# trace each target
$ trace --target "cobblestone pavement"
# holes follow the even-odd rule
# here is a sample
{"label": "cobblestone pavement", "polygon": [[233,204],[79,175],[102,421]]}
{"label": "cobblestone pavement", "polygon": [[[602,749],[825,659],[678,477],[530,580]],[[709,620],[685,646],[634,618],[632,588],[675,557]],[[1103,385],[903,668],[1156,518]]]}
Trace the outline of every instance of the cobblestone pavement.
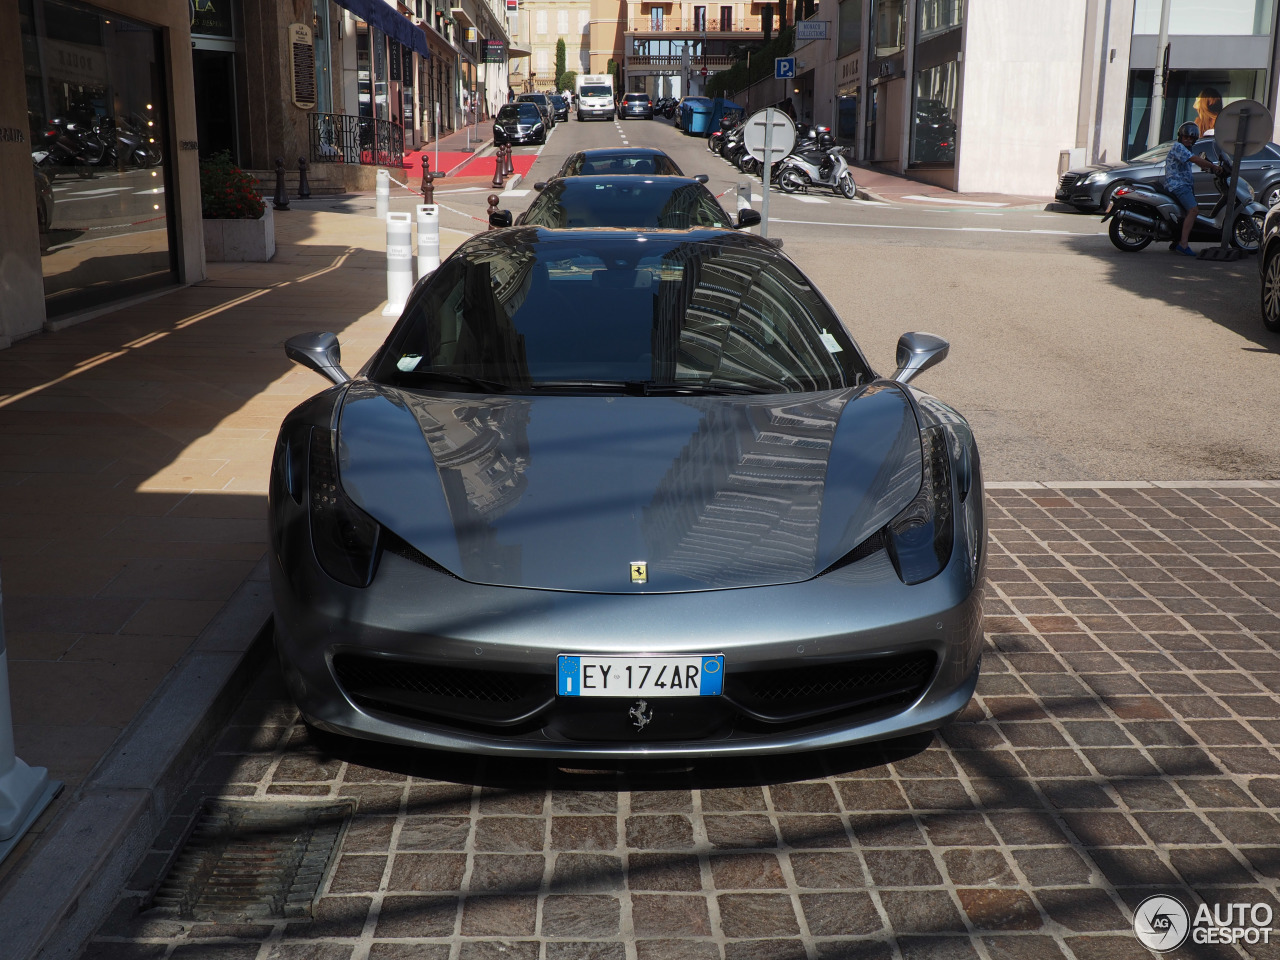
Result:
{"label": "cobblestone pavement", "polygon": [[[1188,903],[1269,903],[1280,918],[1280,483],[1263,485],[992,489],[987,645],[979,691],[959,720],[934,737],[778,761],[701,764],[691,770],[561,771],[540,762],[493,762],[310,740],[271,672],[250,695],[188,794],[187,810],[205,796],[301,801],[351,797],[359,807],[309,920],[245,923],[171,921],[138,910],[189,822],[177,816],[148,854],[116,911],[87,948],[85,958],[471,960],[502,957],[554,960],[752,960],[770,958],[938,958],[1122,960],[1151,957],[1130,931],[1133,906],[1152,893],[1168,892]],[[1280,956],[1280,945],[1198,946],[1188,943],[1174,957]]]}

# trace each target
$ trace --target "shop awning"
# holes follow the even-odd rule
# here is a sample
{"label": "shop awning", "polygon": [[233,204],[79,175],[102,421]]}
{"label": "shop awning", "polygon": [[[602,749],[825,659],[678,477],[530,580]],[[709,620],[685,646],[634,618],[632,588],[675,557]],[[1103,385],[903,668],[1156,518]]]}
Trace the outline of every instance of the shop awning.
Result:
{"label": "shop awning", "polygon": [[430,58],[430,54],[424,32],[383,0],[335,0],[336,3],[425,58]]}

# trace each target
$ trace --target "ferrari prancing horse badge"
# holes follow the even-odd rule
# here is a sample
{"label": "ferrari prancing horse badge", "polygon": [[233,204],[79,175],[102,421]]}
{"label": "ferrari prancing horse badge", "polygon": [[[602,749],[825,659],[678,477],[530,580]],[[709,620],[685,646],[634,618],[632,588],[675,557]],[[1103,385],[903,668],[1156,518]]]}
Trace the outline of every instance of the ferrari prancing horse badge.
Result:
{"label": "ferrari prancing horse badge", "polygon": [[630,564],[631,574],[631,582],[637,584],[643,584],[647,583],[647,562],[643,561],[634,561]]}

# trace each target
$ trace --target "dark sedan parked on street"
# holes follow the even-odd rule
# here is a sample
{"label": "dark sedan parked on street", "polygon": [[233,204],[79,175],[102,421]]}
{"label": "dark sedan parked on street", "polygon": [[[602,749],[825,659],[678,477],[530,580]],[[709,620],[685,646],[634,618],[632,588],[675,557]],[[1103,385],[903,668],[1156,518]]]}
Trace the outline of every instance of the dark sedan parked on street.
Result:
{"label": "dark sedan parked on street", "polygon": [[493,138],[495,144],[546,143],[547,127],[543,115],[535,103],[508,103],[501,107],[493,123]]}
{"label": "dark sedan parked on street", "polygon": [[517,96],[516,102],[525,102],[535,104],[541,112],[548,131],[554,128],[556,115],[555,107],[549,95],[545,93],[526,93]]}
{"label": "dark sedan parked on street", "polygon": [[1280,333],[1280,203],[1270,209],[1264,222],[1263,237],[1259,249],[1258,264],[1261,276],[1261,310],[1264,327],[1272,333]]}
{"label": "dark sedan parked on street", "polygon": [[972,431],[961,414],[908,382],[946,356],[947,341],[925,334],[903,334],[892,376],[877,375],[842,320],[799,268],[764,238],[731,231],[552,230],[519,226],[473,236],[414,290],[397,324],[356,377],[342,371],[336,335],[308,334],[289,340],[286,352],[332,382],[285,417],[277,439],[269,484],[269,565],[275,608],[274,633],[286,684],[307,723],[324,732],[471,754],[624,761],[794,754],[902,736],[941,727],[968,705],[980,675],[986,536],[982,479]]}
{"label": "dark sedan parked on street", "polygon": [[557,123],[562,120],[568,120],[570,107],[568,99],[566,97],[556,94],[551,94],[550,98],[554,107],[554,117]]}
{"label": "dark sedan parked on street", "polygon": [[[758,224],[761,217],[755,210],[745,209],[735,218],[729,215],[700,181],[684,177],[577,176],[553,180],[543,185],[540,193],[515,223],[553,228],[604,227],[674,230],[697,228],[737,229]],[[508,226],[511,222],[504,217],[489,221],[496,226]]]}
{"label": "dark sedan parked on street", "polygon": [[638,118],[647,119],[653,119],[654,112],[653,101],[647,93],[633,93],[626,93],[618,104],[618,119]]}
{"label": "dark sedan parked on street", "polygon": [[[1102,212],[1110,202],[1114,190],[1121,185],[1159,181],[1164,177],[1164,161],[1173,141],[1159,145],[1126,163],[1105,163],[1071,169],[1061,177],[1056,194],[1056,201],[1076,207],[1081,212]],[[1280,145],[1269,143],[1262,150],[1243,159],[1241,175],[1254,189],[1260,202],[1269,207],[1280,201]],[[1193,174],[1195,193],[1202,207],[1212,208],[1219,196],[1211,173],[1195,168]],[[1202,154],[1215,164],[1221,156],[1217,142],[1211,137],[1200,139],[1192,149],[1192,154]]]}
{"label": "dark sedan parked on street", "polygon": [[565,161],[556,176],[601,175],[621,175],[634,174],[672,176],[684,176],[679,167],[665,152],[656,147],[622,147],[594,148],[573,153]]}

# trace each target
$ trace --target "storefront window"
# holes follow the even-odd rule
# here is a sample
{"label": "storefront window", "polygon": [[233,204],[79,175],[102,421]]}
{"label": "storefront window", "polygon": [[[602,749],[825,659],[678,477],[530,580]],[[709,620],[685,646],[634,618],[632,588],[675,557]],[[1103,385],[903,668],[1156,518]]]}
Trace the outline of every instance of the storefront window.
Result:
{"label": "storefront window", "polygon": [[[1161,114],[1160,133],[1155,142],[1171,141],[1178,125],[1189,120],[1195,122],[1203,135],[1213,131],[1218,112],[1226,105],[1240,99],[1265,100],[1266,70],[1169,70]],[[1129,98],[1126,120],[1124,159],[1128,160],[1147,150],[1149,114],[1154,71],[1131,71]]]}
{"label": "storefront window", "polygon": [[[1170,9],[1169,34],[1175,36],[1197,35],[1204,36],[1265,36],[1270,34],[1274,16],[1274,0],[1172,0]],[[1162,0],[1136,0],[1133,34],[1157,35],[1159,30]]]}
{"label": "storefront window", "polygon": [[920,0],[918,10],[918,24],[917,41],[923,40],[961,25],[963,0]]}
{"label": "storefront window", "polygon": [[955,165],[957,128],[956,122],[959,87],[959,64],[951,61],[930,69],[919,71],[915,76],[914,103],[910,162],[917,164]]}
{"label": "storefront window", "polygon": [[837,120],[836,133],[837,141],[843,144],[853,144],[856,139],[858,114],[858,103],[857,86],[842,92],[837,96]]}
{"label": "storefront window", "polygon": [[841,0],[839,7],[839,18],[838,57],[842,58],[861,49],[861,24],[862,0]]}
{"label": "storefront window", "polygon": [[169,147],[164,121],[167,116],[160,30],[86,5],[55,0],[19,0],[19,12],[47,312],[53,318],[175,281],[168,176]]}
{"label": "storefront window", "polygon": [[871,44],[876,58],[893,55],[905,49],[906,27],[906,0],[873,0],[871,19]]}

